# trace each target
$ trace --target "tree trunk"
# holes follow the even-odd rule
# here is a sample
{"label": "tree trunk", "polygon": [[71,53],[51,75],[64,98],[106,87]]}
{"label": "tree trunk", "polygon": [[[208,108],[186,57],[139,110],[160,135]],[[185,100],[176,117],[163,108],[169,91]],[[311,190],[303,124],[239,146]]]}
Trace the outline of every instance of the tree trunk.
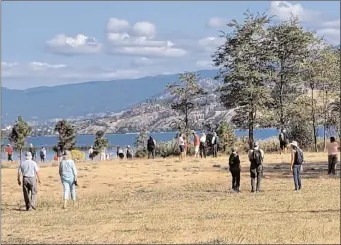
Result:
{"label": "tree trunk", "polygon": [[314,98],[314,88],[315,87],[311,86],[312,99],[311,103],[312,109],[312,118],[313,126],[314,142],[314,148],[315,152],[318,152],[317,146],[317,142],[316,125],[315,111]]}
{"label": "tree trunk", "polygon": [[280,123],[281,129],[284,129],[284,117],[283,94],[283,90],[284,76],[282,70],[283,72],[283,65],[284,61],[282,60],[281,59],[280,66],[281,66],[280,71],[280,93],[279,97],[280,103]]}
{"label": "tree trunk", "polygon": [[22,162],[22,149],[21,147],[19,151],[20,163]]}
{"label": "tree trunk", "polygon": [[327,107],[328,91],[325,89],[327,88],[324,88],[325,90],[324,108],[324,153],[326,150],[326,138],[327,122]]}

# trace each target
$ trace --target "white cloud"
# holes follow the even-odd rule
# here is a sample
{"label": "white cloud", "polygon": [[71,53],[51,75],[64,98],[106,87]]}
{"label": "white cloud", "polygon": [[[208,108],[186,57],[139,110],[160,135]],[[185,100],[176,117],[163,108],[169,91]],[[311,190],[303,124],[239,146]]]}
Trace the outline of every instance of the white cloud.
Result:
{"label": "white cloud", "polygon": [[99,43],[95,38],[89,37],[86,36],[82,34],[78,34],[75,38],[66,36],[65,34],[60,34],[58,35],[52,39],[46,42],[47,47],[54,53],[58,54],[69,55],[92,54],[94,54],[100,52],[102,48],[102,44]]}
{"label": "white cloud", "polygon": [[206,52],[210,52],[211,53],[215,51],[218,47],[224,44],[224,38],[216,37],[205,37],[207,38],[200,39],[198,42],[199,46]]}
{"label": "white cloud", "polygon": [[125,20],[121,19],[114,18],[110,18],[107,23],[107,32],[121,32],[128,31],[130,28],[129,22]]}
{"label": "white cloud", "polygon": [[269,13],[276,16],[281,20],[285,20],[289,19],[292,15],[299,18],[299,20],[304,21],[310,21],[319,16],[320,16],[320,14],[316,12],[304,9],[302,5],[300,4],[291,4],[290,2],[284,1],[272,1],[270,7]]}
{"label": "white cloud", "polygon": [[217,17],[213,17],[211,18],[210,18],[206,25],[207,27],[212,28],[219,28],[225,26],[227,23],[227,21],[221,18]]}
{"label": "white cloud", "polygon": [[152,65],[154,63],[153,60],[150,59],[145,57],[140,57],[138,58],[137,58],[132,61],[132,65],[136,67],[147,66]]}
{"label": "white cloud", "polygon": [[82,68],[76,67],[72,67],[62,64],[50,64],[42,62],[37,62],[35,61],[27,63],[17,64],[13,66],[8,66],[8,63],[2,61],[2,77],[5,79],[20,79],[24,78],[28,79],[30,78],[52,80],[50,81],[65,80],[72,79],[78,81],[82,81],[96,79],[113,79],[136,78],[144,76],[141,72],[135,69],[112,69],[108,68],[106,69],[98,67],[88,67]]}
{"label": "white cloud", "polygon": [[[174,47],[176,45],[172,42],[167,40],[155,40],[156,32],[156,28],[154,24],[149,22],[144,21],[135,23],[131,28],[128,22],[129,21],[121,20],[118,22],[116,18],[114,23],[125,23],[124,26],[126,28],[116,28],[111,17],[107,25],[107,39],[108,45],[107,49],[108,53],[113,54],[127,55],[136,56],[141,56],[149,58],[152,57],[180,57],[185,56],[187,52],[183,49]],[[112,28],[108,28],[109,25]]]}
{"label": "white cloud", "polygon": [[200,68],[204,68],[206,69],[213,68],[213,64],[211,60],[199,60],[196,62],[196,66]]}
{"label": "white cloud", "polygon": [[329,43],[333,45],[337,45],[340,44],[340,29],[332,28],[327,28],[325,29],[321,29],[317,31],[317,33],[319,36],[323,36],[325,40]]}

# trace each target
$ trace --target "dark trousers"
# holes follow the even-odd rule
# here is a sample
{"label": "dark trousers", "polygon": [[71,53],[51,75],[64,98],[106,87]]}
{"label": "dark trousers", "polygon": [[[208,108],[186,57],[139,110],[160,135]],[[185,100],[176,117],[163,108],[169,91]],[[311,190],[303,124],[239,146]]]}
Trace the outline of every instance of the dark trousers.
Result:
{"label": "dark trousers", "polygon": [[232,189],[234,190],[238,190],[239,192],[240,184],[240,168],[236,168],[234,169],[230,169],[230,171],[232,175]]}
{"label": "dark trousers", "polygon": [[201,141],[200,145],[199,150],[200,148],[200,157],[203,158],[203,157],[206,158],[206,148],[205,143],[202,143]]}
{"label": "dark trousers", "polygon": [[336,173],[336,171],[335,170],[338,159],[337,155],[328,155],[328,174],[332,174],[335,175]]}
{"label": "dark trousers", "polygon": [[36,207],[37,187],[37,182],[35,177],[23,177],[23,192],[26,208],[26,210],[29,210],[31,207],[35,209]]}
{"label": "dark trousers", "polygon": [[293,176],[294,180],[295,190],[300,190],[301,188],[301,178],[300,174],[301,170],[301,165],[294,165],[293,168]]}
{"label": "dark trousers", "polygon": [[[260,191],[261,185],[261,181],[263,173],[263,166],[261,165],[257,166],[259,167],[252,166],[250,167],[251,185],[251,191],[255,191],[256,188],[256,191]],[[254,182],[257,177],[257,183]],[[256,186],[254,185],[256,184]]]}
{"label": "dark trousers", "polygon": [[148,159],[152,158],[153,160],[155,157],[155,149],[148,149]]}
{"label": "dark trousers", "polygon": [[12,154],[8,154],[8,161],[13,161],[12,158]]}
{"label": "dark trousers", "polygon": [[217,143],[216,145],[215,143],[213,146],[213,157],[217,157],[218,147]]}
{"label": "dark trousers", "polygon": [[41,158],[41,162],[44,162],[45,161],[45,157],[43,156],[39,157]]}

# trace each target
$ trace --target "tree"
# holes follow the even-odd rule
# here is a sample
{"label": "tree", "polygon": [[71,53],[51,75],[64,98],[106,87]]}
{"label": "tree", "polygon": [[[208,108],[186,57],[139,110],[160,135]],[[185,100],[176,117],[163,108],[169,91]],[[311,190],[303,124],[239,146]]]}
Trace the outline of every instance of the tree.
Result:
{"label": "tree", "polygon": [[32,130],[31,126],[27,125],[29,124],[23,120],[21,116],[19,116],[10,133],[8,137],[9,141],[14,144],[15,150],[16,148],[19,152],[20,159],[22,159],[22,150],[25,145],[25,143],[26,137],[30,136],[32,131]]}
{"label": "tree", "polygon": [[76,145],[76,135],[75,131],[73,127],[70,123],[65,120],[60,120],[56,125],[54,131],[57,132],[58,132],[59,136],[58,138],[57,149],[63,152],[67,150],[71,151],[71,150],[75,149]]}
{"label": "tree", "polygon": [[220,139],[220,145],[222,148],[224,152],[225,152],[229,151],[236,141],[236,136],[233,128],[231,125],[224,121],[218,126],[217,133]]}
{"label": "tree", "polygon": [[190,129],[189,124],[189,119],[191,112],[199,105],[194,101],[198,96],[206,94],[200,86],[197,81],[198,77],[196,74],[188,72],[179,75],[179,82],[175,82],[167,85],[167,89],[172,96],[174,96],[175,101],[171,104],[171,108],[179,113],[184,115],[184,119],[180,119],[183,124],[183,129],[187,135]]}
{"label": "tree", "polygon": [[288,21],[283,21],[268,28],[268,37],[271,41],[271,51],[273,55],[273,63],[275,67],[275,71],[273,75],[272,90],[273,103],[269,104],[269,108],[274,112],[274,122],[277,128],[284,128],[287,126],[290,116],[288,113],[287,108],[294,99],[305,93],[304,86],[299,85],[303,83],[300,75],[301,71],[301,63],[309,56],[309,47],[314,33],[308,31],[304,31],[302,27],[299,24],[299,19],[292,16]]}
{"label": "tree", "polygon": [[135,144],[136,148],[139,148],[144,149],[146,146],[147,136],[147,132],[148,134],[147,130],[142,130],[138,136],[137,135]]}
{"label": "tree", "polygon": [[93,156],[95,157],[96,156],[105,148],[108,147],[108,139],[103,136],[105,136],[105,132],[100,130],[101,131],[97,131],[95,136]]}
{"label": "tree", "polygon": [[266,110],[267,104],[271,103],[270,89],[268,85],[274,68],[271,61],[270,42],[266,35],[266,26],[271,20],[264,14],[255,16],[248,10],[244,15],[244,22],[241,24],[234,20],[227,26],[233,29],[232,33],[223,33],[221,37],[225,37],[225,43],[214,53],[213,57],[214,65],[220,68],[217,79],[223,78],[224,84],[220,89],[221,94],[220,99],[227,109],[236,108],[236,113],[231,121],[238,127],[249,130],[249,145],[251,148],[254,140],[254,129],[257,124],[261,122],[259,115]]}

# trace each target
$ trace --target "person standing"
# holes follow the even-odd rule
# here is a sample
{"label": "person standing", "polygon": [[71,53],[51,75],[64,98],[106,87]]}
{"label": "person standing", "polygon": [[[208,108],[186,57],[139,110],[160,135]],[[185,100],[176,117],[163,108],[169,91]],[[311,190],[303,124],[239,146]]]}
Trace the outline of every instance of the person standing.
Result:
{"label": "person standing", "polygon": [[40,152],[40,156],[41,162],[45,162],[46,157],[46,153],[47,153],[45,148],[43,146]]}
{"label": "person standing", "polygon": [[232,148],[232,153],[230,154],[229,163],[229,168],[232,175],[232,190],[238,192],[240,191],[240,171],[241,173],[240,159],[236,149]]}
{"label": "person standing", "polygon": [[336,141],[335,137],[331,137],[330,139],[330,143],[327,144],[328,156],[328,175],[336,175],[336,170],[335,172],[337,162],[338,160],[338,156],[340,148],[339,144]]}
{"label": "person standing", "polygon": [[[261,181],[263,173],[263,171],[264,151],[259,147],[259,143],[255,142],[254,145],[253,149],[249,150],[248,157],[250,162],[250,166],[251,186],[251,192],[257,192],[261,191]],[[257,183],[255,187],[255,180],[257,177]]]}
{"label": "person standing", "polygon": [[199,157],[199,153],[200,141],[199,137],[194,130],[193,132],[192,130],[192,134],[194,138],[194,157],[197,158]]}
{"label": "person standing", "polygon": [[130,146],[131,145],[128,145],[126,151],[126,155],[127,159],[132,159],[133,157],[133,151]]}
{"label": "person standing", "polygon": [[183,159],[184,155],[185,145],[185,141],[183,137],[183,134],[181,133],[178,138],[178,142],[180,153],[179,157],[181,161]]}
{"label": "person standing", "polygon": [[7,145],[7,149],[8,161],[14,162],[13,161],[13,149],[11,145],[9,144]]}
{"label": "person standing", "polygon": [[[21,162],[18,168],[17,182],[20,187],[22,183],[23,187],[23,193],[25,202],[26,210],[27,211],[31,210],[31,208],[35,210],[36,210],[37,188],[37,180],[39,184],[41,183],[39,173],[39,167],[38,167],[36,162],[32,160],[32,155],[30,151],[25,154],[26,160]],[[22,176],[22,182],[21,181],[21,174]]]}
{"label": "person standing", "polygon": [[94,157],[94,151],[93,146],[91,146],[88,152],[89,159],[93,161]]}
{"label": "person standing", "polygon": [[29,148],[29,152],[31,152],[32,158],[32,160],[35,160],[36,158],[36,151],[32,143],[31,143]]}
{"label": "person standing", "polygon": [[217,158],[215,157],[217,157],[218,147],[219,142],[219,138],[216,133],[215,131],[213,134],[213,135],[211,143],[212,143],[213,149],[213,157]]}
{"label": "person standing", "polygon": [[100,153],[100,161],[105,161],[106,159],[106,148],[103,148]]}
{"label": "person standing", "polygon": [[152,158],[153,160],[155,157],[155,153],[156,143],[152,136],[150,136],[147,142],[148,158],[148,159]]}
{"label": "person standing", "polygon": [[281,131],[279,135],[280,149],[280,154],[284,154],[282,153],[286,154],[287,146],[288,143],[287,138],[287,134],[285,129],[281,129]]}
{"label": "person standing", "polygon": [[292,141],[294,142],[290,143],[291,149],[291,156],[290,169],[293,174],[294,181],[295,187],[295,191],[297,191],[301,190],[302,186],[301,182],[301,178],[300,174],[302,169],[302,165],[304,161],[304,155],[302,150],[298,147],[298,143],[296,141]]}
{"label": "person standing", "polygon": [[203,157],[206,158],[206,135],[203,131],[200,137],[200,157],[203,158]]}
{"label": "person standing", "polygon": [[67,206],[67,202],[69,198],[71,192],[71,197],[73,201],[73,207],[75,207],[76,197],[77,176],[77,172],[74,161],[72,159],[72,155],[70,151],[65,151],[63,158],[64,159],[60,162],[59,169],[59,173],[64,190],[64,202],[63,207],[65,210]]}

